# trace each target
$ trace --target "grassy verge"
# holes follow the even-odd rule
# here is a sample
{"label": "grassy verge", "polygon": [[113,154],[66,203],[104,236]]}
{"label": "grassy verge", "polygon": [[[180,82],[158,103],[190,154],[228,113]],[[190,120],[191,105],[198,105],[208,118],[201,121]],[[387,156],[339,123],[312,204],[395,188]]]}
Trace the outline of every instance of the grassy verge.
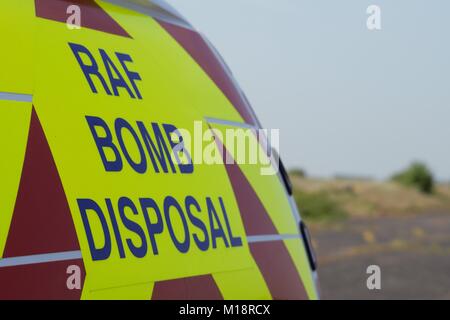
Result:
{"label": "grassy verge", "polygon": [[348,214],[332,197],[328,192],[324,191],[311,192],[307,192],[296,190],[294,193],[295,200],[303,218],[308,221],[319,222],[329,222],[341,220],[347,216]]}
{"label": "grassy verge", "polygon": [[303,217],[309,222],[335,222],[350,217],[379,217],[384,215],[415,214],[440,211],[450,212],[450,186],[442,184],[437,186],[432,194],[425,194],[415,189],[393,182],[383,182],[367,180],[335,179],[316,179],[293,176],[294,196]]}

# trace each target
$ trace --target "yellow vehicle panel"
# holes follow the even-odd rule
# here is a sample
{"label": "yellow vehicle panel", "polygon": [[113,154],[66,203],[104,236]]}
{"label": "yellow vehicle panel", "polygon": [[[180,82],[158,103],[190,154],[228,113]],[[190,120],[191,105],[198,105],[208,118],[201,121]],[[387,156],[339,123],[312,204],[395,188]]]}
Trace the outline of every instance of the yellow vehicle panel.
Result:
{"label": "yellow vehicle panel", "polygon": [[[210,44],[181,18],[154,3],[146,5],[144,1],[107,1],[23,0],[18,3],[4,0],[0,5],[2,30],[12,30],[4,40],[5,49],[0,54],[1,71],[0,82],[0,148],[5,156],[1,158],[0,209],[0,298],[121,299],[316,299],[317,294],[305,244],[298,228],[299,217],[280,175],[261,175],[259,165],[231,163],[211,165],[200,161],[204,154],[176,148],[189,135],[210,133],[205,145],[222,157],[228,152],[223,146],[219,133],[228,128],[260,128],[256,117],[222,61]],[[82,13],[80,29],[65,22],[75,12],[74,3]]]}

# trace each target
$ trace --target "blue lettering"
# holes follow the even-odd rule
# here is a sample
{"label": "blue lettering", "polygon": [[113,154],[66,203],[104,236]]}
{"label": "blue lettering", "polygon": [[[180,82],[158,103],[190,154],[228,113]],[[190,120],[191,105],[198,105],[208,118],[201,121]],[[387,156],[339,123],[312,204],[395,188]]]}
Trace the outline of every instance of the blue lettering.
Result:
{"label": "blue lettering", "polygon": [[[98,92],[92,79],[92,76],[96,76],[100,81],[105,91],[109,95],[111,95],[111,92],[105,80],[99,71],[98,65],[90,51],[85,47],[79,44],[69,43],[69,45],[88,83],[93,93],[98,93]],[[81,53],[88,57],[90,61],[90,65],[85,64],[81,57]]]}
{"label": "blue lettering", "polygon": [[115,215],[115,213],[110,199],[106,199],[105,201],[108,209],[110,219],[112,224],[115,237],[119,252],[120,258],[125,258],[125,253],[121,236]]}
{"label": "blue lettering", "polygon": [[93,93],[99,93],[94,83],[93,78],[98,79],[102,85],[106,93],[109,95],[119,96],[119,88],[123,88],[128,92],[129,96],[133,99],[137,98],[142,100],[142,96],[136,84],[136,81],[142,81],[141,76],[136,72],[130,71],[126,63],[134,63],[130,55],[116,52],[116,56],[119,61],[122,68],[133,88],[134,92],[130,87],[121,73],[105,50],[100,48],[99,53],[104,66],[113,92],[112,93],[104,77],[100,72],[98,63],[91,52],[83,45],[72,43],[68,43]]}
{"label": "blue lettering", "polygon": [[[156,234],[162,234],[164,227],[160,210],[156,203],[153,199],[147,198],[141,198],[140,202],[146,224],[154,255],[158,255],[159,253],[155,237]],[[152,208],[155,212],[157,221],[155,223],[151,223],[148,213],[148,208]]]}
{"label": "blue lettering", "polygon": [[[107,222],[103,213],[101,209],[95,201],[88,199],[78,199],[77,201],[80,212],[85,230],[88,242],[90,249],[92,260],[95,261],[105,260],[108,259],[111,253],[111,238],[108,227]],[[87,213],[87,210],[94,211],[101,223],[105,238],[105,242],[103,248],[97,248],[94,242],[94,240]]]}
{"label": "blue lettering", "polygon": [[116,55],[122,66],[127,76],[133,87],[138,98],[138,99],[142,99],[141,93],[140,92],[135,82],[136,81],[140,81],[142,80],[139,74],[136,72],[129,71],[129,70],[126,65],[126,62],[133,62],[132,57],[127,54],[120,53],[116,53]]}
{"label": "blue lettering", "polygon": [[209,239],[207,229],[205,225],[202,220],[193,215],[191,211],[191,207],[195,207],[198,213],[201,211],[200,207],[197,201],[191,196],[187,196],[185,200],[185,205],[187,214],[192,224],[196,227],[202,231],[204,240],[200,240],[197,233],[193,233],[193,237],[195,242],[200,250],[205,251],[209,250]]}
{"label": "blue lettering", "polygon": [[[212,245],[213,248],[217,248],[217,244],[216,239],[218,238],[222,238],[226,247],[228,248],[229,244],[219,218],[217,214],[211,199],[207,196],[206,200],[209,218],[211,235]],[[217,228],[216,229],[215,224],[217,224]]]}
{"label": "blue lettering", "polygon": [[[115,122],[115,129],[118,141],[124,155],[131,167],[137,172],[142,174],[146,172],[147,168],[147,162],[145,152],[142,146],[138,136],[134,130],[128,122],[121,118],[117,118]],[[132,135],[139,150],[140,156],[140,162],[134,162],[129,153],[123,139],[122,132],[123,129],[125,129]]]}
{"label": "blue lettering", "polygon": [[[166,221],[170,236],[173,242],[176,247],[181,253],[185,253],[189,251],[190,245],[190,236],[187,222],[181,207],[178,203],[175,198],[169,196],[164,199],[164,213]],[[184,240],[182,241],[178,240],[174,232],[171,220],[170,214],[170,210],[172,207],[175,208],[182,221],[184,234]]]}
{"label": "blue lettering", "polygon": [[[86,116],[87,121],[96,145],[106,171],[121,171],[123,167],[122,160],[119,151],[112,141],[112,135],[107,124],[106,125],[105,121],[98,117]],[[105,148],[112,150],[115,156],[115,160],[109,162],[104,151]],[[106,135],[105,137],[101,137],[97,134],[96,127],[102,127]]]}
{"label": "blue lettering", "polygon": [[[175,156],[181,173],[185,174],[189,174],[193,173],[194,169],[191,156],[188,152],[184,147],[183,137],[175,126],[170,124],[163,124],[167,137]],[[183,153],[187,159],[187,163],[183,164],[180,158],[179,153]],[[175,142],[173,141],[172,136],[173,134],[177,135],[179,141]]]}
{"label": "blue lettering", "polygon": [[[131,98],[135,99],[135,97],[133,93],[117,68],[112,61],[105,51],[103,49],[99,49],[99,51],[106,69],[110,82],[111,85],[115,96],[119,96],[118,88],[122,88],[126,89]],[[117,77],[114,77],[113,71],[115,73]]]}
{"label": "blue lettering", "polygon": [[229,221],[229,220],[225,207],[223,200],[220,196],[219,198],[219,200],[221,207],[222,211],[225,222],[227,228],[228,234],[230,241],[232,247],[237,247],[242,246],[242,239],[239,237],[234,237],[232,231]]}
{"label": "blue lettering", "polygon": [[141,246],[134,245],[132,240],[128,238],[126,241],[130,250],[136,258],[141,258],[145,256],[147,252],[147,244],[145,234],[143,230],[139,224],[127,218],[125,211],[126,208],[130,209],[134,215],[138,215],[137,209],[133,202],[129,198],[124,197],[120,198],[118,203],[119,211],[120,216],[125,227],[129,230],[138,235],[141,240]]}
{"label": "blue lettering", "polygon": [[[156,123],[152,123],[153,130],[158,146],[158,150],[155,145],[152,139],[143,122],[137,120],[137,124],[141,133],[143,139],[153,165],[155,172],[160,173],[158,163],[161,167],[164,172],[168,174],[168,169],[166,161],[166,156],[171,168],[173,173],[177,172],[176,171],[169,151],[160,129]],[[155,154],[158,160],[156,163]]]}

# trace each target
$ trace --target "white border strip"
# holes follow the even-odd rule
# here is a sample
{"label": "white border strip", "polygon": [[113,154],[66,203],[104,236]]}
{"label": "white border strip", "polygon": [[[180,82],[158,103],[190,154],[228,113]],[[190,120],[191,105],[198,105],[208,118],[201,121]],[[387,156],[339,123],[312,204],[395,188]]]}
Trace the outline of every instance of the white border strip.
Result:
{"label": "white border strip", "polygon": [[[33,255],[0,259],[0,268],[21,266],[26,265],[46,263],[82,259],[81,251],[69,251],[67,252],[62,252],[45,254]],[[247,236],[247,242],[250,243],[270,242],[277,241],[281,241],[291,239],[301,239],[301,236],[298,234],[285,234],[281,235],[265,235]]]}
{"label": "white border strip", "polygon": [[[70,251],[66,252],[53,253],[36,255],[16,257],[0,259],[0,268],[11,267],[26,265],[45,263],[72,260],[82,259],[81,251]],[[286,240],[291,239],[299,239],[302,237],[298,234],[285,234],[283,235],[265,235],[247,236],[247,242],[250,243],[269,242]]]}
{"label": "white border strip", "polygon": [[301,238],[300,234],[285,234],[281,235],[265,235],[247,236],[247,242],[250,243],[268,242],[279,241],[287,240],[292,239],[301,239]]}
{"label": "white border strip", "polygon": [[224,125],[242,128],[248,129],[252,129],[256,130],[258,129],[254,126],[246,123],[237,122],[228,120],[219,119],[215,118],[205,117],[204,119],[209,123],[219,124],[220,125]]}
{"label": "white border strip", "polygon": [[0,92],[0,100],[12,101],[23,102],[32,102],[33,96],[28,94],[20,94],[14,93]]}
{"label": "white border strip", "polygon": [[[286,191],[286,195],[288,198],[289,203],[295,220],[296,220],[297,225],[298,227],[301,221],[302,221],[301,216],[294,198],[293,195],[289,195]],[[282,180],[282,178],[279,174],[280,179]],[[284,183],[285,182],[281,181],[283,183],[283,187],[284,187]]]}
{"label": "white border strip", "polygon": [[54,262],[64,261],[71,260],[82,259],[81,251],[67,251],[69,252],[64,252],[45,254],[17,257],[0,259],[0,268],[36,264]]}
{"label": "white border strip", "polygon": [[159,0],[151,0],[146,1],[140,0],[101,0],[104,2],[123,7],[124,8],[147,15],[152,17],[187,29],[194,30],[194,28],[174,9],[166,3]]}

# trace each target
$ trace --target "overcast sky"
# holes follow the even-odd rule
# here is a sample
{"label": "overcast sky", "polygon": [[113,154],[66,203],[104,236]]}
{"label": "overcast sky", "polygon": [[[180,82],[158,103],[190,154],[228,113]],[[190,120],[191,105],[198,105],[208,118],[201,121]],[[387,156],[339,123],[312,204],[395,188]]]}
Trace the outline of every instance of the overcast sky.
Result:
{"label": "overcast sky", "polygon": [[[288,167],[303,167],[310,175],[323,176],[346,174],[384,178],[415,160],[425,161],[440,179],[450,180],[450,1],[446,0],[340,0],[168,0],[171,4],[212,41],[222,54],[249,98],[264,127],[281,129],[281,154]],[[369,31],[366,26],[366,8],[372,4],[381,6],[381,31]]]}

